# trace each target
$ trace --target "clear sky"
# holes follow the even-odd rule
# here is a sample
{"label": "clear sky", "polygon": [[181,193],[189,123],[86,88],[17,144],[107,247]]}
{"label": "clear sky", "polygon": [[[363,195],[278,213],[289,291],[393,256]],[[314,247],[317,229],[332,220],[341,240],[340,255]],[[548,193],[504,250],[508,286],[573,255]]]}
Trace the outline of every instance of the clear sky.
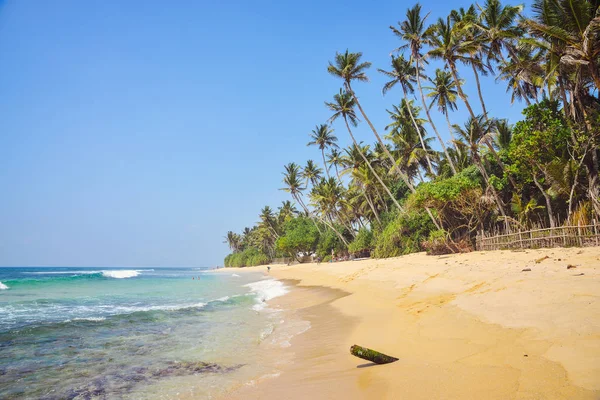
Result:
{"label": "clear sky", "polygon": [[[228,251],[222,239],[227,230],[239,231],[255,223],[264,204],[276,208],[288,195],[280,190],[283,165],[291,161],[303,164],[310,158],[320,162],[319,149],[306,147],[310,130],[330,117],[323,103],[337,92],[341,84],[325,71],[336,51],[363,51],[365,60],[372,61],[371,82],[354,87],[374,124],[381,130],[388,123],[385,109],[400,101],[400,89],[381,96],[384,79],[375,69],[388,67],[389,53],[400,44],[387,27],[400,21],[411,2],[350,0],[340,1],[91,1],[67,0],[45,1],[7,1],[0,3],[0,243],[0,265],[123,266],[219,266]],[[491,115],[517,121],[522,105],[511,105],[503,83],[484,77],[483,91]],[[430,21],[470,2],[422,1],[424,11],[432,11]],[[480,112],[471,74],[463,70],[472,104]],[[362,141],[373,142],[374,138],[364,123],[355,132]],[[343,145],[350,143],[345,129],[336,123],[336,133]],[[443,136],[449,138],[443,116],[433,113]],[[453,123],[463,122],[466,111],[462,108],[452,116]]]}

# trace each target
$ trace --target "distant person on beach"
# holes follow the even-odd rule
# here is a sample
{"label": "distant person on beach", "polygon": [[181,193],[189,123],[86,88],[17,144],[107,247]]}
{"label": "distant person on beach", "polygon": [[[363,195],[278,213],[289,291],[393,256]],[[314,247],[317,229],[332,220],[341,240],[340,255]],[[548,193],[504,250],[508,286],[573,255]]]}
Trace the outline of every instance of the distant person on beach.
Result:
{"label": "distant person on beach", "polygon": [[267,269],[270,274],[270,266],[268,266]]}

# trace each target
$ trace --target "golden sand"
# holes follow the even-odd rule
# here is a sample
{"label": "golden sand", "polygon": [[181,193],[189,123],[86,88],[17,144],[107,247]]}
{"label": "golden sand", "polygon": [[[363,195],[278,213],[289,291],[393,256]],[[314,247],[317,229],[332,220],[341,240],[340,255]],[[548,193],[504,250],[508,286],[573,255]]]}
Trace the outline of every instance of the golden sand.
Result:
{"label": "golden sand", "polygon": [[[421,253],[390,259],[284,266],[272,265],[270,274],[276,278],[297,280],[299,288],[315,286],[339,289],[335,291],[292,290],[291,294],[274,300],[275,306],[295,308],[301,317],[311,321],[312,328],[292,340],[293,359],[281,366],[282,372],[277,378],[265,379],[252,386],[246,385],[226,398],[250,399],[600,399],[600,247],[514,251],[495,251],[443,256],[428,256]],[[374,365],[349,355],[349,346],[359,344],[399,358],[398,362],[386,365]],[[265,266],[243,270],[266,270]]]}

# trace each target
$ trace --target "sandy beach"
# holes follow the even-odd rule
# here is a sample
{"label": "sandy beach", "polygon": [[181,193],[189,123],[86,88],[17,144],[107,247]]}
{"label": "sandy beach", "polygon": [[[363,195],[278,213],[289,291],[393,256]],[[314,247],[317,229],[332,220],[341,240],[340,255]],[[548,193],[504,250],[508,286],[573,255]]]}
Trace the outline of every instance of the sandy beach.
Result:
{"label": "sandy beach", "polygon": [[[354,261],[331,263],[271,266],[270,276],[287,281],[292,287],[290,294],[273,300],[271,306],[295,309],[299,316],[310,321],[311,329],[291,340],[292,358],[281,365],[281,374],[237,389],[225,398],[246,399],[595,399],[600,399],[600,247],[514,251],[496,251],[440,256],[428,256],[422,253],[390,259]],[[386,365],[375,365],[351,356],[348,348],[353,344],[366,346],[399,358],[398,362]],[[264,266],[235,271],[266,270]],[[278,357],[275,352],[265,357]]]}

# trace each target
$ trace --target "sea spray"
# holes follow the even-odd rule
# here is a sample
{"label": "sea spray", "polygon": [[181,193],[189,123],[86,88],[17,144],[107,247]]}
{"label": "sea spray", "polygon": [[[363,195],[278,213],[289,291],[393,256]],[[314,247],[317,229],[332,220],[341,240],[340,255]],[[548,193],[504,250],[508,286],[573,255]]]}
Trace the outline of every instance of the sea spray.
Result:
{"label": "sea spray", "polygon": [[272,279],[267,279],[243,285],[249,288],[251,292],[256,294],[257,304],[252,308],[258,312],[266,307],[266,302],[272,299],[286,294],[288,291],[284,284],[282,282]]}
{"label": "sea spray", "polygon": [[4,290],[9,289],[9,287],[1,282],[0,283],[0,290]]}

